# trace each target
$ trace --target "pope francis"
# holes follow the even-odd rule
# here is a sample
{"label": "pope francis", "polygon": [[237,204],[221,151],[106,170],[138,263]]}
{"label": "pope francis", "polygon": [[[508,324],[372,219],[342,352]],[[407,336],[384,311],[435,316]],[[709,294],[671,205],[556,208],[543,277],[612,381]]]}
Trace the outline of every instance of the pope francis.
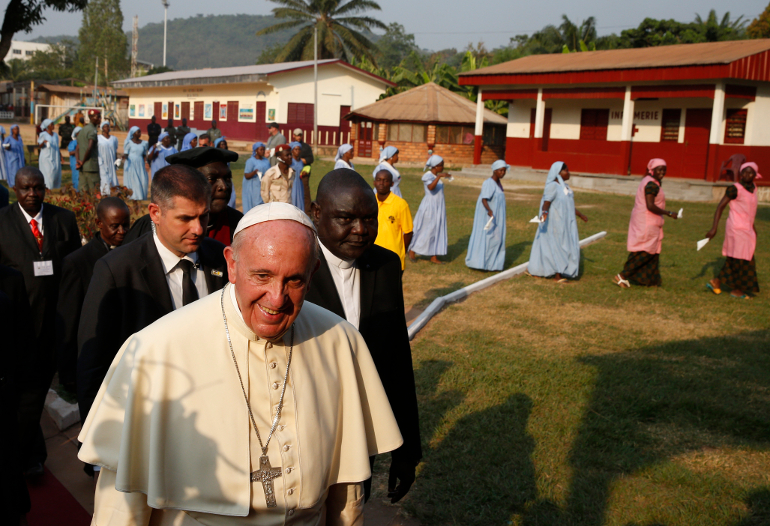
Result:
{"label": "pope francis", "polygon": [[224,289],[173,312],[128,339],[115,358],[80,434],[80,460],[102,467],[95,495],[94,525],[354,525],[363,524],[363,483],[370,475],[369,456],[397,449],[403,441],[369,352],[360,334],[343,319],[311,303],[302,304],[313,274],[318,267],[318,248],[314,226],[305,214],[289,204],[271,203],[251,209],[238,224],[232,246],[225,249],[230,282]]}

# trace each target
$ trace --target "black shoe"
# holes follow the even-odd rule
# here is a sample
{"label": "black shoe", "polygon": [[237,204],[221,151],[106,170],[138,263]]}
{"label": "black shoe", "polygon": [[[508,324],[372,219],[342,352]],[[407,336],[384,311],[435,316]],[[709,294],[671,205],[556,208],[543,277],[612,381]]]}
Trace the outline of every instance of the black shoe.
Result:
{"label": "black shoe", "polygon": [[39,462],[27,468],[24,472],[24,477],[29,478],[38,478],[44,474],[44,468],[42,463]]}

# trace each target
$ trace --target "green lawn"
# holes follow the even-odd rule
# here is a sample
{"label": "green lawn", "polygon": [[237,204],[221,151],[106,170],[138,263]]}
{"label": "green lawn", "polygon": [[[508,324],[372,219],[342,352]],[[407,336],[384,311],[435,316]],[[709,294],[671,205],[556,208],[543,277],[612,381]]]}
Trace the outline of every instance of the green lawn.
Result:
{"label": "green lawn", "polygon": [[[633,197],[576,191],[576,204],[591,220],[579,226],[581,238],[606,229],[608,238],[583,250],[580,281],[567,285],[522,276],[494,286],[442,311],[418,334],[412,346],[420,409],[424,454],[415,485],[400,506],[426,525],[615,525],[619,526],[692,525],[758,526],[770,524],[770,316],[766,288],[770,274],[770,207],[759,206],[757,266],[763,292],[749,302],[707,293],[704,283],[722,266],[723,219],[719,235],[699,253],[694,246],[709,228],[715,204],[669,203],[668,209],[684,208],[684,221],[666,221],[662,258],[662,288],[621,290],[610,282],[626,260],[626,233]],[[464,261],[480,180],[463,181],[459,178],[445,186],[450,244],[445,266],[407,262],[404,283],[407,309],[426,306],[432,299],[489,275],[465,268]],[[535,227],[526,221],[535,215],[542,190],[503,180],[508,193],[506,268],[527,261]],[[421,170],[404,170],[402,189],[414,215],[422,197]],[[384,499],[388,461],[376,464],[374,498]],[[320,177],[332,163],[317,163],[310,183],[314,194]],[[240,188],[243,162],[233,164],[236,188]],[[372,167],[360,167],[368,181]]]}

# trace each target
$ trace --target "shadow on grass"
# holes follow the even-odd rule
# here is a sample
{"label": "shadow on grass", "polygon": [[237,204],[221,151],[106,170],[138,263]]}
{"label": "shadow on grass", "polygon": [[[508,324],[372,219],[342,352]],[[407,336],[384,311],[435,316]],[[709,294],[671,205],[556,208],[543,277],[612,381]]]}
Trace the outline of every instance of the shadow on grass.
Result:
{"label": "shadow on grass", "polygon": [[448,246],[448,250],[447,255],[442,258],[443,261],[453,262],[459,257],[467,251],[470,238],[470,234],[467,234],[458,239],[456,242]]}
{"label": "shadow on grass", "polygon": [[423,298],[414,304],[412,308],[416,306],[420,308],[425,308],[435,299],[441,296],[443,296],[455,291],[467,285],[463,281],[458,281],[441,287],[430,289],[424,292]]}
{"label": "shadow on grass", "polygon": [[703,279],[710,279],[716,277],[723,266],[725,261],[725,257],[720,257],[718,258],[706,263],[702,266],[701,271],[696,275],[691,278],[692,281]]}
{"label": "shadow on grass", "polygon": [[770,489],[766,488],[751,493],[746,501],[750,514],[734,526],[767,526],[770,522]]}
{"label": "shadow on grass", "polygon": [[505,259],[504,268],[507,269],[512,267],[514,262],[518,260],[518,258],[522,256],[529,246],[530,248],[533,241],[523,241],[506,247],[506,255]]}
{"label": "shadow on grass", "polygon": [[[605,514],[613,483],[619,479],[672,457],[688,452],[736,445],[765,448],[770,444],[770,407],[765,398],[755,395],[770,388],[770,330],[761,330],[728,337],[679,341],[613,355],[590,356],[580,360],[598,369],[597,383],[571,452],[570,461],[575,472],[564,517],[557,523],[596,526],[605,524]],[[758,509],[767,510],[767,494],[758,498]],[[659,503],[667,503],[668,495],[658,494]],[[556,524],[532,519],[531,524]],[[712,523],[713,519],[704,517],[702,523]]]}

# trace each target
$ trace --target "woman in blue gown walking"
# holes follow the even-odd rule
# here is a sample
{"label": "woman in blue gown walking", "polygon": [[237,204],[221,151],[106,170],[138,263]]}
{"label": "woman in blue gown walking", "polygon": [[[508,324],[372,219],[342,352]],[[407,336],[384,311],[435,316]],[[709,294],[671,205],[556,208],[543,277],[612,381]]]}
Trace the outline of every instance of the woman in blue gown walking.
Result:
{"label": "woman in blue gown walking", "polygon": [[116,162],[118,158],[118,138],[110,134],[111,128],[109,121],[105,120],[100,125],[102,132],[97,138],[98,159],[100,178],[100,190],[103,196],[109,196],[113,187],[119,186]]}
{"label": "woman in blue gown walking", "polygon": [[53,120],[45,119],[41,125],[42,131],[38,138],[38,145],[40,146],[39,163],[40,170],[43,174],[45,180],[45,184],[48,189],[57,189],[61,187],[62,167],[62,156],[59,147],[59,136],[54,130]]}
{"label": "woman in blue gown walking", "polygon": [[191,149],[197,147],[198,138],[195,133],[190,132],[184,136],[180,152],[186,151]]}
{"label": "woman in blue gown walking", "polygon": [[10,187],[15,187],[15,176],[19,169],[26,166],[24,147],[23,141],[20,134],[20,127],[15,124],[10,127],[10,136],[5,139],[3,146],[6,154],[6,158],[8,169],[8,183]]}
{"label": "woman in blue gown walking", "polygon": [[164,131],[159,135],[158,140],[148,151],[148,160],[150,161],[151,175],[151,179],[154,178],[155,173],[169,164],[166,160],[166,157],[178,153],[176,147],[172,145],[172,141],[170,135]]}
{"label": "woman in blue gown walking", "polygon": [[537,277],[552,277],[557,283],[567,283],[569,279],[577,278],[579,270],[580,256],[579,240],[576,217],[580,217],[585,223],[589,219],[575,208],[573,191],[566,183],[570,176],[567,165],[562,162],[555,162],[551,167],[547,178],[543,197],[541,201],[539,217],[540,221],[532,248],[528,268],[528,274]]}
{"label": "woman in blue gown walking", "polygon": [[242,201],[244,214],[253,208],[264,203],[261,194],[261,177],[271,168],[269,159],[265,157],[266,149],[266,145],[261,142],[255,142],[252,147],[252,156],[246,161],[242,189]]}
{"label": "woman in blue gown walking", "polygon": [[124,152],[123,157],[126,161],[123,174],[124,178],[124,185],[133,191],[131,198],[133,200],[146,200],[148,192],[148,177],[145,168],[145,160],[148,150],[148,142],[141,140],[141,131],[139,127],[135,126],[129,130],[128,139],[124,144]]}
{"label": "woman in blue gown walking", "polygon": [[447,222],[443,183],[440,178],[448,178],[451,174],[443,172],[444,164],[443,158],[437,155],[432,155],[428,160],[425,167],[427,171],[422,177],[425,190],[425,195],[420,204],[413,223],[414,227],[412,240],[409,249],[409,256],[411,261],[416,261],[416,255],[431,256],[430,262],[437,264],[443,264],[436,258],[447,254],[448,245]]}
{"label": "woman in blue gown walking", "polygon": [[492,176],[483,183],[476,207],[473,226],[465,262],[469,268],[490,271],[503,271],[505,260],[506,222],[506,201],[501,181],[506,174],[509,167],[503,160],[499,160],[492,164]]}
{"label": "woman in blue gown walking", "polygon": [[403,197],[399,186],[401,178],[399,171],[393,166],[399,161],[399,150],[393,146],[386,146],[382,151],[379,158],[379,163],[373,172],[373,178],[376,178],[376,176],[380,171],[385,170],[389,171],[392,175],[393,179],[393,185],[391,188],[391,192],[400,197]]}
{"label": "woman in blue gown walking", "polygon": [[290,166],[294,171],[295,180],[292,189],[292,204],[301,210],[305,211],[304,187],[302,180],[302,171],[305,165],[300,157],[301,153],[301,144],[298,142],[291,142],[290,144],[292,156]]}
{"label": "woman in blue gown walking", "polygon": [[69,143],[67,148],[69,155],[69,160],[71,171],[71,178],[73,187],[75,190],[79,190],[79,172],[77,168],[77,136],[82,128],[78,126],[73,129],[71,137],[72,139]]}
{"label": "woman in blue gown walking", "polygon": [[[8,169],[5,152],[5,148],[0,148],[0,181],[8,181]],[[0,144],[3,144],[5,140],[6,132],[5,128],[0,124]]]}

